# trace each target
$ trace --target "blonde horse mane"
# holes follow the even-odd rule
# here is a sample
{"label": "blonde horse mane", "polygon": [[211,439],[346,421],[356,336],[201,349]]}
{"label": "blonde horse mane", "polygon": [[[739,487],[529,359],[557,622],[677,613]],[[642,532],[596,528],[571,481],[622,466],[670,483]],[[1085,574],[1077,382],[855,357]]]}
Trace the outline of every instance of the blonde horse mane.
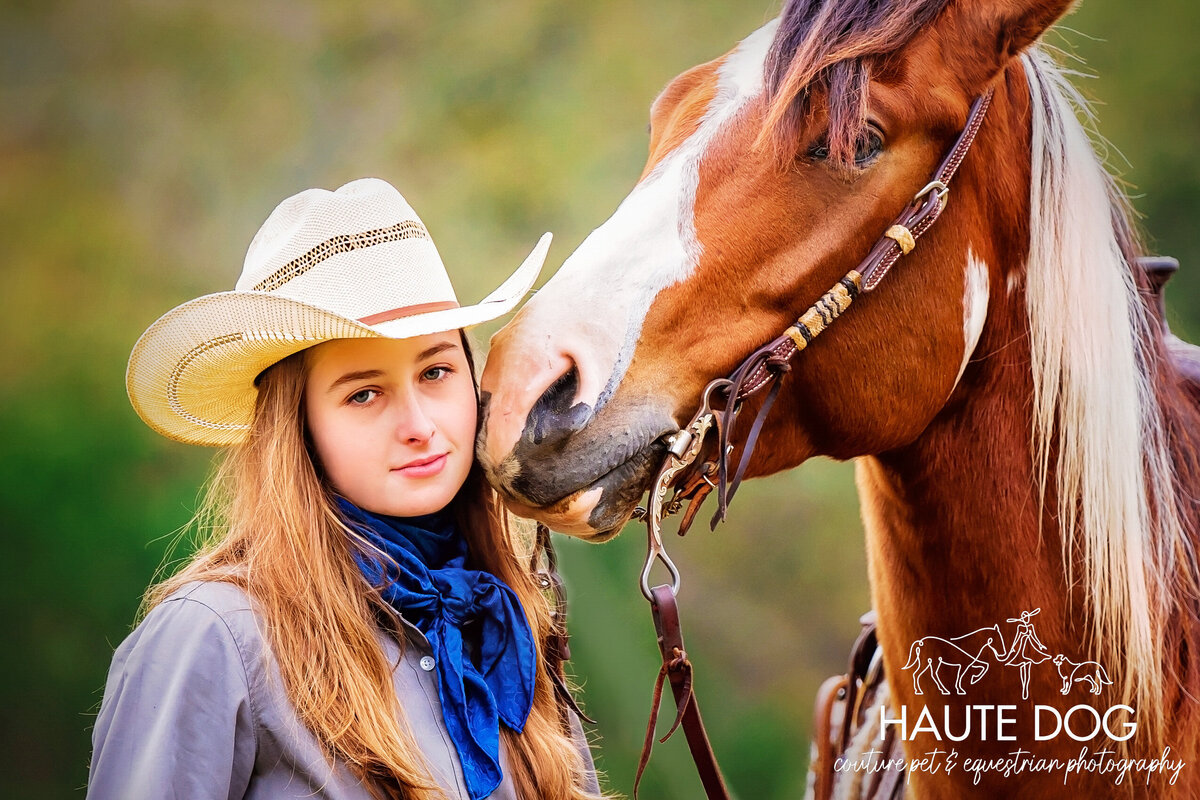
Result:
{"label": "blonde horse mane", "polygon": [[[1032,105],[1031,229],[1026,291],[1034,390],[1031,452],[1042,499],[1053,485],[1068,588],[1082,587],[1086,596],[1091,650],[1107,664],[1124,664],[1120,695],[1137,707],[1139,720],[1155,740],[1164,733],[1163,698],[1169,676],[1164,669],[1164,628],[1180,575],[1194,581],[1195,559],[1182,528],[1175,500],[1173,467],[1155,388],[1154,323],[1139,295],[1128,259],[1132,248],[1127,201],[1103,166],[1079,117],[1092,118],[1086,102],[1044,50],[1036,47],[1023,57]],[[1058,461],[1051,476],[1052,452]]]}

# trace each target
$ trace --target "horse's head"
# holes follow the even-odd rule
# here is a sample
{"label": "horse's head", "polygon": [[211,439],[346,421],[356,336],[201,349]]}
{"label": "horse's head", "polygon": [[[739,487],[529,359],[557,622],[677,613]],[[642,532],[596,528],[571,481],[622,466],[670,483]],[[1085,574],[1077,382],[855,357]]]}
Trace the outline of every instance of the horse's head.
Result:
{"label": "horse's head", "polygon": [[[515,508],[566,532],[597,537],[616,530],[627,520],[665,452],[664,437],[688,421],[707,382],[730,372],[747,354],[774,337],[854,266],[925,183],[965,122],[970,104],[1069,4],[1068,0],[898,0],[888,4],[790,0],[781,16],[722,57],[677,76],[652,105],[650,158],[637,185],[608,221],[592,233],[514,320],[495,337],[481,384],[488,400],[479,453],[489,477]],[[1028,163],[1014,158],[999,170],[1001,147],[1020,147],[1019,106],[1001,86],[993,111],[938,227],[831,331],[796,358],[782,390],[792,400],[771,417],[747,475],[770,474],[820,454],[842,459],[887,450],[912,441],[948,401],[979,338],[991,297],[1004,294],[1007,248],[1023,247],[1022,195],[1027,195]]]}
{"label": "horse's head", "polygon": [[1007,651],[1007,647],[1005,643],[1003,635],[998,624],[996,624],[990,627],[995,634],[994,640],[990,635],[987,642],[998,659],[1003,659]]}

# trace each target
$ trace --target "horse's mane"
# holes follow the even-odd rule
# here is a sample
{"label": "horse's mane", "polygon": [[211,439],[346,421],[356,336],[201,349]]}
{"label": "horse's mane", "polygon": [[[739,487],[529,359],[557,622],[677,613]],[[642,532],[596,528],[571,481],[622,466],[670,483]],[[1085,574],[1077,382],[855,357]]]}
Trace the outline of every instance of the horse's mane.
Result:
{"label": "horse's mane", "polygon": [[1136,700],[1140,719],[1150,730],[1161,732],[1163,698],[1169,676],[1164,674],[1166,623],[1178,592],[1195,590],[1196,560],[1177,511],[1174,469],[1157,392],[1157,322],[1139,295],[1131,262],[1139,249],[1126,200],[1100,162],[1079,115],[1091,119],[1087,104],[1044,50],[1036,46],[1021,58],[1030,88],[1032,109],[1030,245],[1025,281],[1034,389],[1032,448],[1042,498],[1053,485],[1068,585],[1082,584],[1087,596],[1092,649],[1107,664],[1125,664],[1122,696]]}
{"label": "horse's mane", "polygon": [[823,97],[828,105],[828,145],[830,162],[846,165],[852,162],[857,140],[866,122],[867,89],[872,67],[881,59],[897,52],[940,13],[948,0],[897,0],[888,3],[877,0],[788,0],[781,14],[780,23],[765,63],[764,78],[769,105],[761,140],[772,143],[779,155],[789,154],[796,140],[796,126],[807,116],[815,97]]}

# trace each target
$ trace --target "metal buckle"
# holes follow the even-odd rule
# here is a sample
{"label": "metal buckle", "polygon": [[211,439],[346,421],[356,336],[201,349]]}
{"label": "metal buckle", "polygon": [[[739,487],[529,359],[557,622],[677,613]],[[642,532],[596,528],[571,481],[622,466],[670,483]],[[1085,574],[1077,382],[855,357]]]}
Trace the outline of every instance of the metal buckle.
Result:
{"label": "metal buckle", "polygon": [[931,192],[935,192],[940,206],[944,208],[949,191],[947,184],[940,180],[935,180],[931,181],[916,194],[913,199],[914,205],[918,203],[927,195]]}

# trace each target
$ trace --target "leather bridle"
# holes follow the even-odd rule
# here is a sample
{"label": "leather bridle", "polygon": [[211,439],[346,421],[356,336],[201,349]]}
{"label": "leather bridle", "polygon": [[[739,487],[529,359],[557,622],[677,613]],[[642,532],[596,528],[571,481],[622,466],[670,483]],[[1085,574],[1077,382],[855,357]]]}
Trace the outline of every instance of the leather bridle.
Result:
{"label": "leather bridle", "polygon": [[[693,668],[684,646],[676,599],[680,582],[679,571],[664,549],[661,521],[690,501],[677,533],[684,535],[709,492],[717,490],[719,507],[710,524],[713,528],[726,517],[728,505],[743,478],[764,423],[781,387],[783,375],[790,370],[790,360],[839,317],[859,295],[874,290],[901,256],[909,254],[945,209],[952,179],[979,132],[994,92],[990,89],[974,101],[962,132],[933,175],[872,248],[865,259],[827,292],[778,337],[749,355],[728,378],[715,379],[703,390],[700,407],[688,425],[668,438],[668,453],[652,485],[647,508],[638,508],[634,515],[646,521],[648,536],[647,558],[641,574],[641,589],[651,606],[663,662],[655,686],[650,719],[634,785],[634,798],[651,753],[664,680],[669,679],[678,710],[673,726],[659,741],[664,742],[682,726],[708,799],[723,800],[730,798],[702,721],[693,688]],[[728,459],[733,447],[731,435],[744,400],[765,389],[767,393],[753,421],[734,474],[730,479]],[[694,464],[712,427],[717,429],[717,446],[713,459],[694,469],[668,502],[667,495],[678,476]],[[651,587],[649,577],[657,560],[670,574],[670,583]]]}

